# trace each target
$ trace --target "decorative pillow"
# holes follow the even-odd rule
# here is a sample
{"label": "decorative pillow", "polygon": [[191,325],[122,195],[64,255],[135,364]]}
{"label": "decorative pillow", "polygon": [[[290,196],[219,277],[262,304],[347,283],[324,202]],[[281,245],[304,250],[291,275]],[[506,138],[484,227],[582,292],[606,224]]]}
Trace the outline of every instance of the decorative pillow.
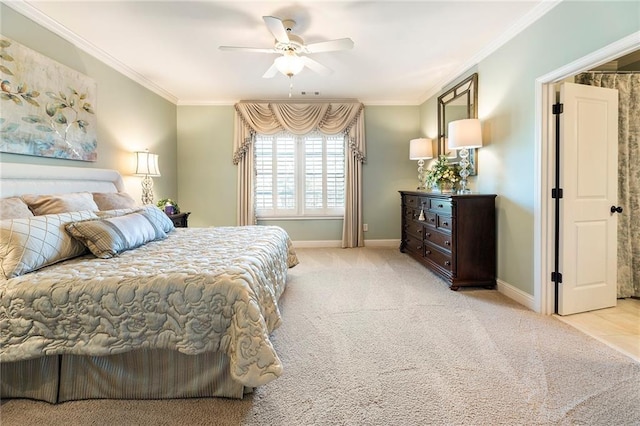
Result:
{"label": "decorative pillow", "polygon": [[9,219],[24,218],[33,217],[33,213],[29,209],[26,203],[19,197],[9,197],[0,199],[0,219]]}
{"label": "decorative pillow", "polygon": [[35,216],[41,215],[80,211],[95,211],[99,210],[90,192],[80,192],[78,193],[59,194],[47,195],[23,195],[22,198],[27,204]]}
{"label": "decorative pillow", "polygon": [[115,217],[69,223],[65,226],[69,233],[83,243],[97,258],[111,258],[124,251],[133,249],[152,241],[167,238],[166,234],[147,213],[140,211],[135,213]]}
{"label": "decorative pillow", "polygon": [[96,212],[97,215],[102,218],[116,217],[130,214],[136,212],[145,212],[153,219],[155,223],[159,225],[164,232],[168,233],[175,229],[173,222],[164,212],[154,205],[147,205],[143,207],[141,207],[109,210]]}
{"label": "decorative pillow", "polygon": [[70,222],[89,219],[98,217],[92,212],[88,211],[36,216],[29,218],[0,220],[0,268],[5,278],[12,278],[85,253],[86,249],[82,244],[71,237],[65,230],[64,225]]}
{"label": "decorative pillow", "polygon": [[100,211],[104,211],[116,209],[134,208],[137,206],[135,201],[128,193],[124,192],[102,193],[97,193],[93,192],[93,199],[97,205]]}

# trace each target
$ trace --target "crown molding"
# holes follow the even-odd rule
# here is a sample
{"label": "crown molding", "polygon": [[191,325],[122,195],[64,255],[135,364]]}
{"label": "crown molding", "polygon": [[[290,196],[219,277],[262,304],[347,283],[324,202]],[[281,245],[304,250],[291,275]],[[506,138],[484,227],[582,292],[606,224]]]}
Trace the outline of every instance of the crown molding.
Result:
{"label": "crown molding", "polygon": [[564,0],[544,0],[519,20],[491,43],[487,45],[479,52],[456,69],[457,70],[450,74],[456,76],[452,79],[448,78],[442,80],[432,88],[422,95],[419,99],[420,104],[437,94],[446,86],[493,53],[521,32],[562,2]]}
{"label": "crown molding", "polygon": [[48,30],[61,37],[83,51],[92,56],[139,84],[167,100],[172,103],[177,105],[178,101],[177,97],[156,84],[99,48],[85,40],[69,29],[51,18],[24,0],[2,0],[2,3]]}

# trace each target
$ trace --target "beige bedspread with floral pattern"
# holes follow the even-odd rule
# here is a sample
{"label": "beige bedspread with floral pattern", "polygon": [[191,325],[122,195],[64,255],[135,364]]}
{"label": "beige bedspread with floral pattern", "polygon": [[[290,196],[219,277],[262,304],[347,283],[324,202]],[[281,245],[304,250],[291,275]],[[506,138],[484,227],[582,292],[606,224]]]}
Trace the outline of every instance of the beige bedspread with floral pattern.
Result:
{"label": "beige bedspread with floral pattern", "polygon": [[267,226],[178,228],[165,240],[153,242],[110,259],[97,259],[90,254],[8,280],[0,281],[0,361],[9,362],[56,354],[105,355],[145,348],[163,348],[176,350],[186,354],[197,354],[209,351],[223,351],[229,356],[232,377],[246,386],[253,387],[267,383],[281,374],[282,366],[268,336],[282,322],[277,302],[285,287],[288,268],[296,265],[298,261],[288,236],[282,228]]}

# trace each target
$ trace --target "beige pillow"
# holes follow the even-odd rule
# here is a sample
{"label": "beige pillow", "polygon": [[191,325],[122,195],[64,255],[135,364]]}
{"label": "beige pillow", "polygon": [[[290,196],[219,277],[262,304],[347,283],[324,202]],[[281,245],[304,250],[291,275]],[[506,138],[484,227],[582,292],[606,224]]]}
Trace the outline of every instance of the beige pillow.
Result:
{"label": "beige pillow", "polygon": [[33,213],[29,209],[26,203],[19,197],[9,197],[0,199],[0,219],[9,219],[24,218],[33,217]]}
{"label": "beige pillow", "polygon": [[147,213],[141,211],[121,216],[76,222],[67,224],[66,228],[69,233],[84,244],[97,258],[111,258],[124,251],[133,249],[152,241],[167,238],[166,234]]}
{"label": "beige pillow", "polygon": [[22,198],[28,205],[32,212],[36,215],[56,214],[60,213],[80,211],[95,211],[99,210],[90,192],[80,192],[78,193],[59,194],[47,195],[23,195]]}
{"label": "beige pillow", "polygon": [[37,216],[29,218],[0,220],[0,268],[5,278],[12,278],[33,271],[60,261],[78,256],[85,253],[86,249],[82,244],[71,237],[65,230],[64,225],[70,222],[89,219],[98,217],[92,212],[88,211],[76,212]]}
{"label": "beige pillow", "polygon": [[93,192],[93,199],[97,205],[99,210],[103,211],[117,209],[133,208],[137,207],[135,200],[126,192],[101,193],[97,193]]}

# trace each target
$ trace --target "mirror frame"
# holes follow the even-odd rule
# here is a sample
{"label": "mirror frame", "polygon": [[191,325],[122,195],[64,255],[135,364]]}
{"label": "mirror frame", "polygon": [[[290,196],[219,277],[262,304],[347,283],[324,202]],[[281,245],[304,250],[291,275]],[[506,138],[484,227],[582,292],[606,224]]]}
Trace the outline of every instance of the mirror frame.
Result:
{"label": "mirror frame", "polygon": [[[450,164],[457,164],[460,160],[457,149],[450,151],[446,145],[446,138],[448,130],[448,124],[446,116],[446,106],[456,101],[466,105],[467,113],[465,118],[477,118],[478,88],[478,73],[474,73],[451,88],[438,97],[438,156],[442,155],[446,155]],[[469,149],[469,160],[470,164],[468,169],[471,175],[477,175],[476,158],[476,153],[477,149]]]}

